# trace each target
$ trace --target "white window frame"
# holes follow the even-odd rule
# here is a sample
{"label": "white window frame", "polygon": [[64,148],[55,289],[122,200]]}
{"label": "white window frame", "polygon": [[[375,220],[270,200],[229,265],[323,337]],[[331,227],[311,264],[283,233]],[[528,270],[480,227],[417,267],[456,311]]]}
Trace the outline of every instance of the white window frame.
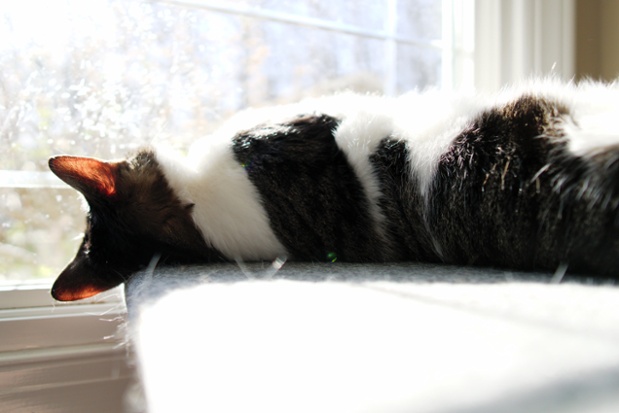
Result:
{"label": "white window frame", "polygon": [[[468,42],[454,46],[459,40],[457,30],[446,26],[444,36],[446,44],[434,46],[446,47],[443,79],[449,79],[448,87],[462,84],[461,74],[454,70],[458,59],[474,57],[474,87],[484,91],[496,91],[504,84],[514,82],[531,75],[547,75],[554,72],[561,79],[570,80],[574,73],[574,0],[476,0],[474,13],[475,21],[474,52]],[[115,333],[124,321],[126,312],[121,288],[83,302],[65,305],[55,302],[49,294],[50,283],[0,287],[0,367],[5,369],[24,360],[50,360],[61,356],[74,357],[96,356],[102,353],[117,354],[124,341]],[[0,181],[12,187],[56,187],[64,185],[48,172],[22,173],[0,172]],[[395,42],[404,41],[388,30],[384,32],[369,32],[364,35],[384,39],[394,58]],[[208,3],[213,9],[217,3],[206,0],[164,0],[187,5],[195,4],[202,7]],[[328,29],[336,28],[319,26],[328,23],[299,18],[297,24],[318,26]],[[394,89],[394,75],[392,70],[385,80],[385,87],[388,93]],[[453,14],[457,0],[444,0],[444,10]],[[227,12],[250,15],[257,12],[253,9],[235,9],[227,8]],[[271,19],[285,18],[275,13],[270,13],[267,17]],[[344,27],[345,32],[353,32],[357,29]],[[22,333],[30,327],[28,335]]]}
{"label": "white window frame", "polygon": [[475,46],[475,85],[479,91],[496,92],[505,85],[515,83],[534,76],[553,76],[564,81],[571,81],[575,74],[575,0],[476,0],[475,17],[476,21]]}

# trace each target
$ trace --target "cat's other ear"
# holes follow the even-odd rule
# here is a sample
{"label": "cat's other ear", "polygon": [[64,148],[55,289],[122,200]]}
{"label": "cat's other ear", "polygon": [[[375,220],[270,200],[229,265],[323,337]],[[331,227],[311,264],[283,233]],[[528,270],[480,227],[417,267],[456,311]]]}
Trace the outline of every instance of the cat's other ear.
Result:
{"label": "cat's other ear", "polygon": [[117,188],[118,164],[103,161],[92,158],[68,156],[57,156],[49,159],[49,167],[53,173],[65,182],[82,193],[87,197],[110,198],[116,194]]}
{"label": "cat's other ear", "polygon": [[124,281],[113,269],[105,268],[98,268],[90,264],[85,255],[80,250],[75,258],[62,272],[53,284],[51,292],[53,298],[59,301],[73,301],[87,298],[115,287]]}

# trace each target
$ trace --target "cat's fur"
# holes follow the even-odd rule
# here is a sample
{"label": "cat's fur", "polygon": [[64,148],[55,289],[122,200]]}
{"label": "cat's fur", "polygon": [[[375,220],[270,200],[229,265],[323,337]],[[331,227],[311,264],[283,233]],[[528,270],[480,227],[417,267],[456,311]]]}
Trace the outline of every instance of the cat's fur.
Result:
{"label": "cat's fur", "polygon": [[51,293],[59,300],[81,299],[118,285],[156,257],[167,263],[208,262],[223,260],[271,260],[284,257],[295,260],[376,262],[407,260],[553,270],[563,264],[571,271],[619,277],[619,86],[590,83],[562,85],[550,80],[503,92],[497,96],[448,96],[435,91],[392,98],[344,94],[276,108],[246,111],[227,123],[217,134],[196,142],[185,159],[171,155],[168,150],[146,149],[127,161],[105,162],[87,158],[61,156],[50,159],[50,168],[62,179],[83,193],[90,206],[87,231],[76,257],[57,280]]}

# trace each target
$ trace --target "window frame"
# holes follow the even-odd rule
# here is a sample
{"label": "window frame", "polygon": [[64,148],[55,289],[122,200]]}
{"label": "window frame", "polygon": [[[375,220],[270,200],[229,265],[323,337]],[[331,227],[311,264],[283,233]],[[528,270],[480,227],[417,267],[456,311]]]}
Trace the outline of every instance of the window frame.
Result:
{"label": "window frame", "polygon": [[563,81],[570,81],[575,75],[575,0],[476,0],[475,15],[475,86],[479,91],[496,92],[507,84],[516,83],[534,76],[552,76]]}
{"label": "window frame", "polygon": [[[574,0],[507,0],[499,2],[492,0],[475,0],[474,52],[467,47],[455,46],[456,32],[449,28],[443,34],[451,50],[445,56],[449,65],[443,75],[451,77],[449,86],[461,84],[453,64],[458,58],[474,57],[475,87],[480,90],[491,91],[497,90],[505,83],[517,80],[526,74],[546,74],[555,66],[560,78],[570,79],[574,72]],[[123,293],[121,288],[81,302],[65,304],[56,302],[50,296],[51,281],[0,286],[0,329],[16,328],[21,321],[24,329],[31,320],[45,320],[44,328],[36,332],[35,340],[43,344],[36,350],[42,355],[46,348],[52,353],[71,342],[100,351],[102,346],[113,350],[121,343],[109,338],[124,320],[126,312]],[[14,187],[65,187],[49,172],[13,174],[8,182],[13,182]],[[24,335],[23,341],[0,353],[7,360],[29,350],[31,336]],[[89,327],[67,335],[68,327],[78,319],[88,320]],[[366,35],[379,37],[389,42],[400,41],[396,35],[385,32],[372,33]],[[457,0],[443,0],[444,11],[452,13]],[[160,0],[167,3],[205,4],[198,0]],[[535,30],[529,33],[527,16],[535,19]],[[226,8],[228,12],[251,14],[255,11]],[[511,41],[519,35],[525,39],[512,48]],[[314,19],[300,19],[299,24],[318,24]],[[83,336],[100,338],[84,343]],[[283,18],[274,13],[267,18]],[[514,13],[518,16],[514,20],[510,16]],[[0,171],[5,174],[11,171]]]}

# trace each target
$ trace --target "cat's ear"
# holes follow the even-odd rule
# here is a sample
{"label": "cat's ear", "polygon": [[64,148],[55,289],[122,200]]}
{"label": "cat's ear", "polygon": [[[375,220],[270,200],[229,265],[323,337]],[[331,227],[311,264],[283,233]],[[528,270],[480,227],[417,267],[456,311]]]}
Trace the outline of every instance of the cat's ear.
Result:
{"label": "cat's ear", "polygon": [[61,273],[54,283],[51,291],[52,297],[59,301],[73,301],[90,297],[115,287],[123,281],[121,277],[117,276],[114,270],[107,268],[97,268],[89,263],[89,261],[82,251],[80,250],[75,258]]}
{"label": "cat's ear", "polygon": [[117,186],[118,164],[102,161],[92,158],[68,156],[58,156],[50,158],[49,165],[50,169],[62,180],[88,197],[109,198],[115,195],[117,190]]}

